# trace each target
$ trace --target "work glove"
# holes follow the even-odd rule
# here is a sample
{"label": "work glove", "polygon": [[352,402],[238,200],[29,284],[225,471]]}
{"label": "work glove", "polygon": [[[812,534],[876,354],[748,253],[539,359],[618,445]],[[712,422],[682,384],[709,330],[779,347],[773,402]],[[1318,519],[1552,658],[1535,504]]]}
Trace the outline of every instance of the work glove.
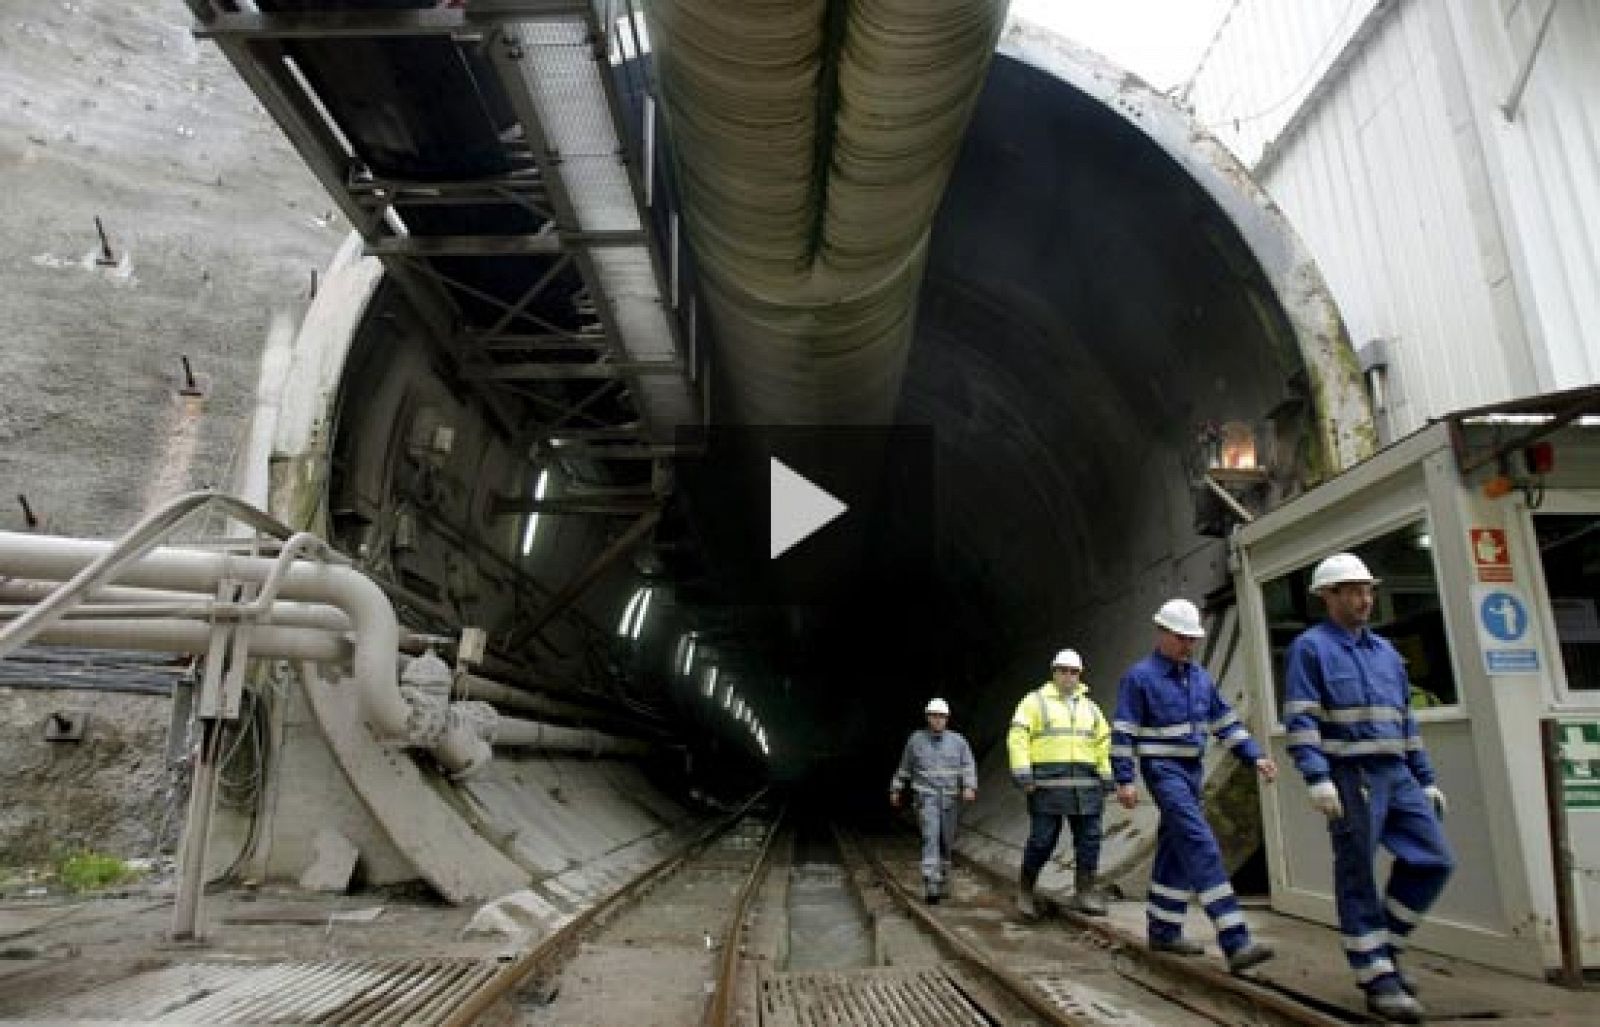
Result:
{"label": "work glove", "polygon": [[1437,816],[1440,820],[1444,819],[1448,809],[1448,804],[1445,794],[1435,785],[1429,785],[1423,791],[1431,804]]}
{"label": "work glove", "polygon": [[1327,818],[1331,820],[1342,818],[1344,814],[1343,806],[1336,787],[1331,780],[1324,780],[1309,786],[1308,792],[1312,805]]}

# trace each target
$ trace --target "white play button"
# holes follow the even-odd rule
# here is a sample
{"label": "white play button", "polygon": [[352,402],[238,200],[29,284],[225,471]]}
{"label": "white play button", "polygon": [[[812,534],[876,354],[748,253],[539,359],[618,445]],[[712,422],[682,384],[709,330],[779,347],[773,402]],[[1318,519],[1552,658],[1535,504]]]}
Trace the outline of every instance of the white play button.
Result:
{"label": "white play button", "polygon": [[775,559],[800,542],[847,511],[848,506],[774,457],[770,458],[770,558]]}

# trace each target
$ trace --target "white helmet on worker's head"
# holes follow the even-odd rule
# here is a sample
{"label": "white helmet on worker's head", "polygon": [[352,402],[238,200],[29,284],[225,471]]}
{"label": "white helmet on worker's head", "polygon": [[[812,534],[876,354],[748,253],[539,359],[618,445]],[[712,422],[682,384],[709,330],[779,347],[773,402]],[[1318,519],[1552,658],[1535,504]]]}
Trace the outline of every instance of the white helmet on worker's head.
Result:
{"label": "white helmet on worker's head", "polygon": [[1375,585],[1379,583],[1359,557],[1350,553],[1337,553],[1321,561],[1314,570],[1309,588],[1310,593],[1316,594],[1327,588],[1346,583],[1365,583]]}
{"label": "white helmet on worker's head", "polygon": [[1084,666],[1081,656],[1074,649],[1064,649],[1057,653],[1051,664],[1052,670],[1060,668],[1082,670]]}
{"label": "white helmet on worker's head", "polygon": [[949,704],[942,698],[934,698],[929,700],[925,708],[925,714],[940,714],[948,716],[950,712]]}
{"label": "white helmet on worker's head", "polygon": [[1190,601],[1179,597],[1165,602],[1153,617],[1154,625],[1178,635],[1191,638],[1203,638],[1205,634],[1198,608]]}

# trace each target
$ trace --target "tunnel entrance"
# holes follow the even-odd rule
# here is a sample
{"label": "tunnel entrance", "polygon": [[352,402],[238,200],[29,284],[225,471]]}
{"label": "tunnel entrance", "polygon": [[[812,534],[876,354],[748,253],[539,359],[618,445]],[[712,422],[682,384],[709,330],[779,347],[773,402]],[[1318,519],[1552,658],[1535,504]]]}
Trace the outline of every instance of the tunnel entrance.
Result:
{"label": "tunnel entrance", "polygon": [[[771,605],[738,574],[717,575],[722,589],[685,588],[689,615],[741,669],[761,708],[779,711],[784,743],[775,768],[781,777],[877,791],[928,696],[943,695],[956,706],[955,723],[981,751],[1002,736],[1015,699],[1045,679],[1048,655],[1068,644],[1085,652],[1100,701],[1110,703],[1120,670],[1147,649],[1149,614],[1170,592],[1203,600],[1228,586],[1222,543],[1197,530],[1196,480],[1206,426],[1246,422],[1260,441],[1260,482],[1280,495],[1297,489],[1313,412],[1308,380],[1274,288],[1226,211],[1127,116],[1015,57],[995,60],[936,223],[898,415],[900,430],[924,430],[934,457],[927,498],[908,509],[871,488],[851,494],[894,510],[890,520],[846,567],[829,601]],[[721,541],[730,504],[755,532],[766,529],[755,488],[747,505],[728,501],[742,487],[697,467],[686,490],[692,525]],[[924,530],[932,537],[932,564],[918,575],[882,556]],[[825,455],[810,465],[824,484],[832,480]],[[885,441],[886,465],[902,451]]]}
{"label": "tunnel entrance", "polygon": [[[927,438],[928,488],[910,503],[878,481],[858,559],[842,561],[826,597],[778,601],[745,585],[719,542],[729,516],[759,535],[766,527],[761,495],[765,461],[696,468],[703,445],[642,446],[627,458],[599,454],[610,422],[636,416],[628,390],[558,382],[528,400],[528,423],[552,417],[570,439],[557,446],[505,429],[503,414],[442,368],[400,291],[383,288],[367,309],[344,373],[328,495],[335,540],[389,587],[417,627],[442,633],[480,625],[489,635],[488,675],[569,706],[557,719],[670,740],[682,758],[671,774],[703,790],[731,792],[762,777],[828,795],[839,806],[880,807],[883,787],[927,697],[945,696],[984,764],[986,804],[1005,790],[1003,736],[1014,702],[1045,679],[1048,655],[1069,645],[1085,655],[1090,688],[1109,708],[1121,670],[1149,649],[1151,611],[1174,594],[1202,603],[1217,628],[1207,660],[1225,687],[1235,634],[1225,547],[1205,475],[1215,464],[1221,427],[1244,432],[1252,446],[1238,501],[1258,510],[1291,496],[1364,449],[1371,423],[1347,338],[1318,275],[1286,224],[1240,169],[1164,98],[1061,42],[1013,31],[992,64],[934,223],[893,427]],[[1253,792],[1218,787],[1243,860],[1258,833]],[[913,569],[892,557],[897,544],[920,532],[930,554]],[[731,379],[710,377],[713,432]],[[1012,835],[1019,808],[994,812],[993,838]],[[1148,840],[1135,825],[1111,841],[1135,849]]]}

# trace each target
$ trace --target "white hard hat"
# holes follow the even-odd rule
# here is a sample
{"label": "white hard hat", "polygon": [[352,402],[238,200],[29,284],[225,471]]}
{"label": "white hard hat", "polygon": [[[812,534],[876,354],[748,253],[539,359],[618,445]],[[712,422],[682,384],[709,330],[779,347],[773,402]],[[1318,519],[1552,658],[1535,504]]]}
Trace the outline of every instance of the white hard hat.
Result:
{"label": "white hard hat", "polygon": [[1082,670],[1084,666],[1081,656],[1074,649],[1064,649],[1056,654],[1051,665],[1052,669],[1064,667],[1065,668]]}
{"label": "white hard hat", "polygon": [[927,704],[925,708],[925,714],[940,714],[949,715],[950,711],[948,703],[943,698],[933,698]]}
{"label": "white hard hat", "polygon": [[1200,638],[1205,636],[1198,608],[1190,601],[1180,598],[1175,598],[1164,603],[1154,616],[1153,621],[1156,625],[1178,635],[1193,638]]}
{"label": "white hard hat", "polygon": [[1309,590],[1313,595],[1326,588],[1343,583],[1367,583],[1375,585],[1380,581],[1372,575],[1363,561],[1352,553],[1338,553],[1324,559],[1314,570]]}

